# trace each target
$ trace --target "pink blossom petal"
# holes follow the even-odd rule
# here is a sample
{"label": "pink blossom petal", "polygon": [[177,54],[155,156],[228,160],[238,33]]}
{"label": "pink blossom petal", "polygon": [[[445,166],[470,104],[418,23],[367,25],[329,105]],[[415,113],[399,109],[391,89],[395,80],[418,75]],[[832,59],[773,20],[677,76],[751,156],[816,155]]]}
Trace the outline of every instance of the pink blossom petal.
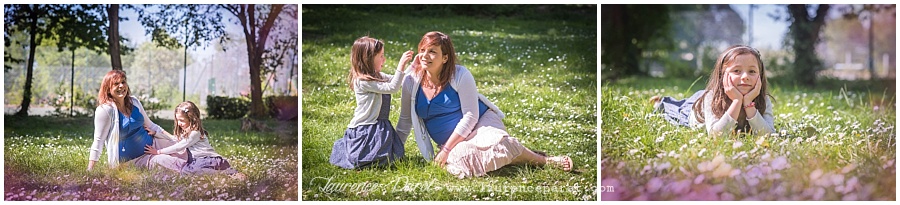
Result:
{"label": "pink blossom petal", "polygon": [[775,170],[780,170],[784,169],[788,167],[788,163],[786,158],[787,157],[782,156],[775,158],[771,163],[771,167]]}
{"label": "pink blossom petal", "polygon": [[733,149],[736,149],[742,146],[744,144],[740,141],[735,141],[733,145]]}
{"label": "pink blossom petal", "polygon": [[649,194],[650,193],[654,193],[658,191],[663,186],[663,182],[662,179],[658,178],[654,177],[656,178],[653,178],[647,183],[646,188]]}
{"label": "pink blossom petal", "polygon": [[841,173],[844,174],[848,173],[856,168],[858,166],[854,163],[851,163],[846,166],[842,168]]}
{"label": "pink blossom petal", "polygon": [[809,180],[811,181],[815,181],[820,177],[823,175],[823,171],[820,169],[815,169],[809,176]]}
{"label": "pink blossom petal", "polygon": [[732,168],[730,164],[725,163],[718,167],[713,173],[713,177],[717,178],[729,176],[731,174]]}

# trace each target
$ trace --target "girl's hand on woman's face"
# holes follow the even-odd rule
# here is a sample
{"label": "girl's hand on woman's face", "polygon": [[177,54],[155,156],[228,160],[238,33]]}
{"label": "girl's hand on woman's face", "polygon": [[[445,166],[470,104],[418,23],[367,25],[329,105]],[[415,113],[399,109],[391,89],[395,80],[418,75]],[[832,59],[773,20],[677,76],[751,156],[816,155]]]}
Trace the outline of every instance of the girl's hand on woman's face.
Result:
{"label": "girl's hand on woman's face", "polygon": [[742,99],[743,95],[740,92],[727,77],[722,77],[723,81],[722,83],[726,94],[729,99],[734,100],[738,100]]}
{"label": "girl's hand on woman's face", "polygon": [[424,55],[424,53],[419,53],[414,56],[413,61],[410,65],[410,69],[414,70],[412,71],[417,71],[421,68],[421,64],[422,58]]}
{"label": "girl's hand on woman's face", "polygon": [[398,67],[399,70],[400,68],[400,71],[405,71],[406,65],[412,58],[413,56],[413,52],[411,51],[407,51],[406,53],[405,51],[401,58]]}

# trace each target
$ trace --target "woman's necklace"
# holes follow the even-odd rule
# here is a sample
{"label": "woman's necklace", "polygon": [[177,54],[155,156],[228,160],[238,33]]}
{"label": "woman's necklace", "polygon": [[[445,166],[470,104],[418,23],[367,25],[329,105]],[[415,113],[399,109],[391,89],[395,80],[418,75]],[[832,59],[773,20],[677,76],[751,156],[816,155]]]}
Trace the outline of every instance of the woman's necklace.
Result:
{"label": "woman's necklace", "polygon": [[436,95],[441,87],[441,86],[436,85],[430,80],[428,80],[428,84],[426,84],[426,87],[430,89],[432,89],[432,91],[430,99],[432,99],[436,97]]}
{"label": "woman's necklace", "polygon": [[435,98],[439,90],[441,89],[442,85],[436,85],[433,80],[432,82],[431,74],[429,73],[427,73],[426,80],[428,83],[424,85],[428,88],[433,90],[432,91],[431,96],[430,100],[431,99]]}

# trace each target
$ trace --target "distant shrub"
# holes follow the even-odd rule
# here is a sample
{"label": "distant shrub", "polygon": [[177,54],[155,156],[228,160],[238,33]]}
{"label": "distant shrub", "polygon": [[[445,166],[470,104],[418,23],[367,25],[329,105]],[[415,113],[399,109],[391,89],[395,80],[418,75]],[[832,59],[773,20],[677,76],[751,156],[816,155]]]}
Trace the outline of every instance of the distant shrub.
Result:
{"label": "distant shrub", "polygon": [[207,96],[207,114],[210,119],[237,119],[245,116],[249,112],[250,104],[250,100],[242,97],[238,98],[223,97],[217,96]]}

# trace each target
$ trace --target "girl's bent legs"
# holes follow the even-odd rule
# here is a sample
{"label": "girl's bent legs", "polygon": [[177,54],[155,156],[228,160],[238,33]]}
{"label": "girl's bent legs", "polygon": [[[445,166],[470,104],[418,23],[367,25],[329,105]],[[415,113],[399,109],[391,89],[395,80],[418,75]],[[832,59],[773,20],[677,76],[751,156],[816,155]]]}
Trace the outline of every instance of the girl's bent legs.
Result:
{"label": "girl's bent legs", "polygon": [[[160,138],[154,138],[153,141],[153,147],[158,150],[161,149],[171,146],[177,143],[176,141]],[[173,153],[168,155],[187,161],[189,157],[188,152],[189,151],[184,150],[179,152]]]}
{"label": "girl's bent legs", "polygon": [[186,162],[186,160],[174,156],[163,154],[158,155],[153,155],[149,160],[149,168],[163,167],[174,171],[179,172]]}
{"label": "girl's bent legs", "polygon": [[[147,167],[152,168],[160,167],[160,166],[174,171],[179,172],[184,165],[187,161],[189,156],[187,150],[171,154],[167,154],[153,155],[148,157]],[[153,138],[153,147],[156,149],[160,149],[168,147],[173,145],[178,142],[162,138]]]}

